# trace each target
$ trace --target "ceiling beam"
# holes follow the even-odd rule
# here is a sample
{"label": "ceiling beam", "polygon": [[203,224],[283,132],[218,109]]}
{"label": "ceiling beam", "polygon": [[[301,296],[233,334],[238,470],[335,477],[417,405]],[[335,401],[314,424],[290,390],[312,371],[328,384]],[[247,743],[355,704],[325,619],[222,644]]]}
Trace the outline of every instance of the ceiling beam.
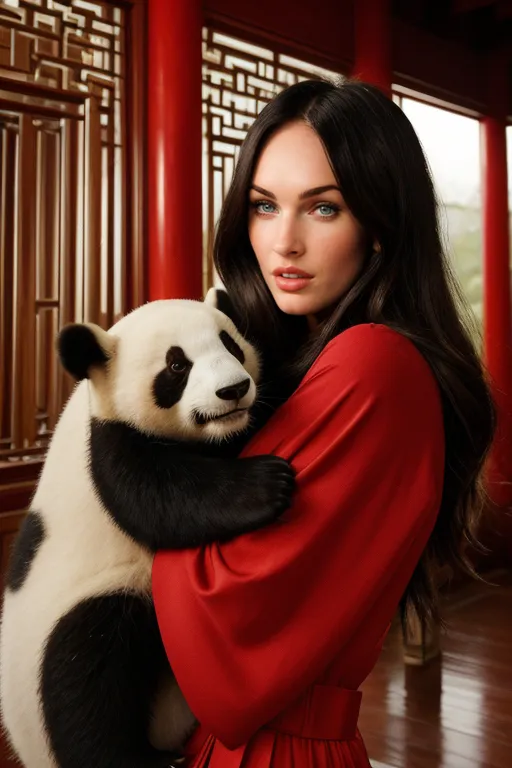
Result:
{"label": "ceiling beam", "polygon": [[453,0],[452,9],[455,14],[465,13],[480,9],[494,4],[495,0]]}
{"label": "ceiling beam", "polygon": [[[351,74],[355,58],[353,33],[354,23],[351,3],[338,0],[323,0],[323,6],[330,12],[319,16],[315,3],[299,3],[295,0],[260,0],[256,3],[242,3],[238,0],[202,0],[205,25],[251,43],[345,74]],[[486,52],[472,47],[461,40],[453,40],[435,35],[429,30],[395,17],[392,25],[394,82],[413,90],[480,115],[489,113],[489,87],[486,76]],[[512,97],[507,105],[507,115],[512,116]]]}

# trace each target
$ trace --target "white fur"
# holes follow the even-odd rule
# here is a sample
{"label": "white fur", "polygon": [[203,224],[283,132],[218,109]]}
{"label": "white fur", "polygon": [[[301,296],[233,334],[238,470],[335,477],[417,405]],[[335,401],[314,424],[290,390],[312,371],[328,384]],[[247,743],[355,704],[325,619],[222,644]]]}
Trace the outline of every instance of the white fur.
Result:
{"label": "white fur", "polygon": [[[111,359],[105,368],[99,367],[90,373],[90,378],[77,385],[59,420],[31,507],[42,515],[46,534],[22,587],[16,593],[6,589],[0,641],[0,700],[4,725],[17,754],[28,768],[56,768],[47,741],[40,706],[38,686],[44,644],[56,622],[75,605],[85,598],[118,590],[129,590],[150,596],[152,555],[136,544],[115,525],[97,498],[87,467],[88,432],[91,414],[108,419],[120,419],[150,434],[216,440],[245,425],[240,422],[213,422],[199,427],[190,416],[195,408],[207,413],[224,413],[233,406],[214,397],[216,389],[234,384],[249,373],[251,380],[250,390],[240,403],[241,408],[253,404],[259,362],[254,351],[237,332],[231,321],[209,304],[185,301],[161,301],[145,305],[122,319],[108,332],[95,329],[98,339]],[[157,409],[152,397],[152,380],[165,365],[166,351],[173,345],[181,346],[194,364],[182,400],[170,410]],[[219,332],[225,329],[243,349],[246,358],[245,369],[225,348],[219,338]],[[161,719],[155,718],[155,741],[163,743]]]}
{"label": "white fur", "polygon": [[[254,350],[239,333],[228,318],[208,303],[184,301],[158,301],[147,304],[121,319],[108,333],[118,340],[129,339],[129,343],[117,343],[115,353],[105,372],[102,367],[93,372],[91,377],[94,384],[93,414],[101,418],[118,419],[152,435],[183,437],[187,439],[223,439],[246,424],[223,422],[211,422],[199,428],[192,417],[195,408],[209,414],[222,414],[232,409],[233,405],[220,400],[214,395],[216,390],[235,383],[248,373],[252,379],[249,391],[239,403],[240,407],[250,407],[254,401],[259,370],[258,360]],[[167,351],[171,345],[181,346],[189,359],[194,362],[184,395],[177,405],[169,410],[155,408],[152,393],[152,382],[164,365]],[[243,350],[246,358],[245,368],[227,351],[219,337],[221,330],[227,331]]]}

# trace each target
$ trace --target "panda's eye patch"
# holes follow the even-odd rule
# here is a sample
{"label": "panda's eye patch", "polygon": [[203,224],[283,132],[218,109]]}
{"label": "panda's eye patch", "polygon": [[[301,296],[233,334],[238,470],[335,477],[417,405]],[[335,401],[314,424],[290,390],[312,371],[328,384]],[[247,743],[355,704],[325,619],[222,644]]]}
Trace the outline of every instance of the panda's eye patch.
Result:
{"label": "panda's eye patch", "polygon": [[169,409],[179,402],[186,387],[190,371],[192,368],[193,364],[186,356],[181,347],[170,347],[166,355],[166,367],[157,374],[153,383],[153,393],[155,402],[158,408]]}
{"label": "panda's eye patch", "polygon": [[244,364],[245,360],[245,356],[243,351],[240,347],[234,340],[225,330],[220,332],[219,336],[222,342],[225,347],[240,363]]}
{"label": "panda's eye patch", "polygon": [[182,348],[180,347],[171,347],[168,351],[166,357],[166,364],[169,371],[179,374],[183,374],[190,370],[192,366],[191,362],[187,358]]}

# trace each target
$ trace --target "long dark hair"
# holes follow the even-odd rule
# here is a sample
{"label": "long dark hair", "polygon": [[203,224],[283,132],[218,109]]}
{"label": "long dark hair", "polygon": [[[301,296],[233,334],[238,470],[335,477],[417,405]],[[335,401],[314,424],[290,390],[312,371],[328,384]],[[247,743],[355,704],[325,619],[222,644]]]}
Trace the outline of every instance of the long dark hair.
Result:
{"label": "long dark hair", "polygon": [[[220,218],[214,246],[214,259],[217,270],[243,322],[243,329],[267,355],[268,371],[285,360],[297,384],[330,339],[349,326],[373,321],[394,328],[412,341],[430,364],[441,392],[446,438],[446,460],[443,498],[435,529],[401,601],[402,619],[412,606],[423,622],[439,617],[435,584],[436,570],[441,566],[470,569],[463,543],[475,543],[474,521],[481,504],[481,470],[494,434],[494,405],[464,312],[465,303],[441,243],[436,197],[429,169],[414,129],[402,110],[377,88],[358,81],[346,81],[338,85],[322,80],[309,80],[287,88],[263,109],[246,136]],[[347,206],[363,227],[369,242],[378,241],[381,252],[372,254],[355,283],[323,323],[320,332],[309,338],[304,318],[284,314],[278,309],[263,279],[248,237],[248,197],[255,166],[264,144],[279,127],[296,120],[305,120],[316,132],[322,142]]]}

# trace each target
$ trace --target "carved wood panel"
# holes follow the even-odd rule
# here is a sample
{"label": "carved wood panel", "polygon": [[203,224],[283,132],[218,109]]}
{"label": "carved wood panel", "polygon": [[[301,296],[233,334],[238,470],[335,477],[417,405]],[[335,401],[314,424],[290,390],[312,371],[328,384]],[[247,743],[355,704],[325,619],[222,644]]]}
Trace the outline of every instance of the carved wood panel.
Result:
{"label": "carved wood panel", "polygon": [[0,361],[0,459],[43,450],[71,386],[57,364],[54,339],[60,326],[71,321],[93,321],[107,328],[126,311],[126,229],[125,54],[125,10],[109,3],[80,0],[0,0]]}

